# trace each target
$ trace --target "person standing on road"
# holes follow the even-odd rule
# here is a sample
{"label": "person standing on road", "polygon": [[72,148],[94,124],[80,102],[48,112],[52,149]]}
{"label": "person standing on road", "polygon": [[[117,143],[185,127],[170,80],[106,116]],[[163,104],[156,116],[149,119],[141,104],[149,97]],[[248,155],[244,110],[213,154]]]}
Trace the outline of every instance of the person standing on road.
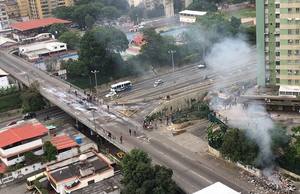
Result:
{"label": "person standing on road", "polygon": [[122,145],[123,140],[122,135],[120,137],[120,142]]}
{"label": "person standing on road", "polygon": [[130,136],[131,136],[131,132],[132,132],[130,128],[129,131]]}

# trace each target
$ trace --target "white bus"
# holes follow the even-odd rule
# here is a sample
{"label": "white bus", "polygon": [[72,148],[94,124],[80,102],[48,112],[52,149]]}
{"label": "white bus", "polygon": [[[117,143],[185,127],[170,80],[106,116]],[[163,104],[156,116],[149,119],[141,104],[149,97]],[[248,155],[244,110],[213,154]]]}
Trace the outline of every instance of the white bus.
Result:
{"label": "white bus", "polygon": [[26,185],[28,190],[32,190],[34,187],[34,181],[38,179],[40,179],[44,177],[46,177],[46,176],[45,172],[44,172],[37,174],[28,178],[27,179],[27,183]]}
{"label": "white bus", "polygon": [[125,82],[121,82],[111,85],[111,89],[112,93],[113,91],[115,92],[119,92],[127,90],[130,90],[132,88],[132,84],[131,81],[123,81]]}

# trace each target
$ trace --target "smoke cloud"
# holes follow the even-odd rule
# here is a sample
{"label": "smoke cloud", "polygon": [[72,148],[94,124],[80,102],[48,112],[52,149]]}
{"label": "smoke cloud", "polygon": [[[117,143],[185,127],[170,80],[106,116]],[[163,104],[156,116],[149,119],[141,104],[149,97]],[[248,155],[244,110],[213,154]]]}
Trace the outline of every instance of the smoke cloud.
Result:
{"label": "smoke cloud", "polygon": [[[259,148],[259,154],[257,160],[257,164],[265,167],[267,166],[271,166],[273,161],[273,155],[271,147],[271,143],[272,143],[270,131],[274,128],[274,124],[269,115],[264,107],[254,102],[247,107],[241,104],[236,103],[240,93],[234,94],[230,91],[222,88],[222,82],[231,77],[233,74],[225,69],[241,69],[242,71],[246,71],[257,66],[244,69],[242,68],[256,57],[253,53],[253,49],[241,38],[227,38],[222,41],[214,45],[206,57],[205,60],[209,68],[219,72],[220,79],[217,79],[211,92],[219,92],[218,96],[213,97],[210,103],[210,107],[224,117],[227,121],[230,127],[238,128],[246,131],[247,137],[255,141]],[[244,90],[242,89],[240,88],[240,92]],[[221,93],[218,91],[222,89]]]}

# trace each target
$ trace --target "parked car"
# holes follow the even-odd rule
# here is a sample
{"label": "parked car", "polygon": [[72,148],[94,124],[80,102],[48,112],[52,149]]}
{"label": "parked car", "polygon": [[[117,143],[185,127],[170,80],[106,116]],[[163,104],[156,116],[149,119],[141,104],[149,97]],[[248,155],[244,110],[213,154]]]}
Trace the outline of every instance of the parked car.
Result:
{"label": "parked car", "polygon": [[112,91],[111,91],[107,94],[104,96],[107,98],[115,96],[117,94],[114,90]]}
{"label": "parked car", "polygon": [[160,79],[156,80],[154,83],[154,87],[156,87],[163,84],[164,82]]}
{"label": "parked car", "polygon": [[204,64],[200,64],[196,66],[200,69],[202,69],[206,67],[206,65]]}

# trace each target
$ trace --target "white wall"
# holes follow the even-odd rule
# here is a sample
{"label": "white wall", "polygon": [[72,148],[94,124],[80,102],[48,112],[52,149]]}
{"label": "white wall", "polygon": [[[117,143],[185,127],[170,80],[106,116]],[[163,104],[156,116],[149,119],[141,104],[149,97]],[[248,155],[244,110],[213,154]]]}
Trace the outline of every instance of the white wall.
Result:
{"label": "white wall", "polygon": [[8,79],[8,77],[6,76],[2,76],[4,77],[0,77],[0,88],[8,88],[10,85]]}
{"label": "white wall", "polygon": [[[1,147],[0,150],[0,158],[6,166],[10,166],[20,162],[24,161],[24,156],[19,157],[8,161],[7,158],[8,157],[14,156],[20,154],[18,153],[28,152],[32,150],[42,146],[43,144],[42,140],[40,139],[38,139],[27,143],[4,150]],[[41,155],[44,153],[42,149],[37,151],[33,153],[37,155]]]}

